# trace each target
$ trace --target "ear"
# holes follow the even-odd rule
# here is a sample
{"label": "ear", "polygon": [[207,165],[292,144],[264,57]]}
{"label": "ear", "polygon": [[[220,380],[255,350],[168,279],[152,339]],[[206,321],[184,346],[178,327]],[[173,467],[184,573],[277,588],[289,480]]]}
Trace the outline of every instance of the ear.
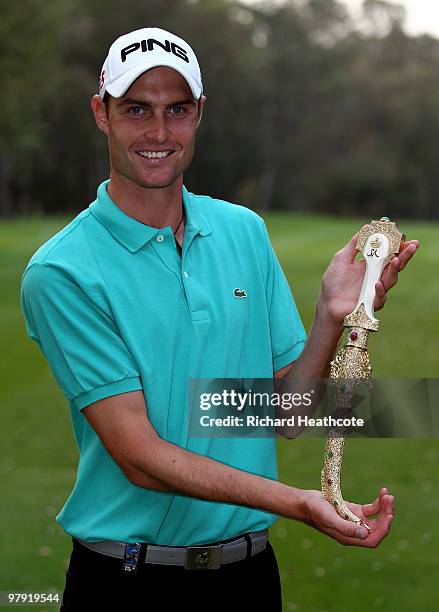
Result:
{"label": "ear", "polygon": [[206,96],[204,95],[202,95],[199,100],[198,103],[198,115],[197,128],[199,127],[202,117],[203,110],[204,104],[206,100]]}
{"label": "ear", "polygon": [[99,95],[94,95],[91,100],[91,106],[95,119],[98,128],[102,131],[107,135],[109,130],[108,123],[108,118],[106,112],[105,104]]}

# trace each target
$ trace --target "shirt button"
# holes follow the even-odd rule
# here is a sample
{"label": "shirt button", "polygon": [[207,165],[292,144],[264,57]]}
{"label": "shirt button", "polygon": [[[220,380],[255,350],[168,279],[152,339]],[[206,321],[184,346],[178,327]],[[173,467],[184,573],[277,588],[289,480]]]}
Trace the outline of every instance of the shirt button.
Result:
{"label": "shirt button", "polygon": [[190,276],[189,275],[188,272],[184,271],[184,275],[186,278]]}
{"label": "shirt button", "polygon": [[162,235],[158,235],[156,239],[157,242],[162,242],[164,240],[164,236]]}

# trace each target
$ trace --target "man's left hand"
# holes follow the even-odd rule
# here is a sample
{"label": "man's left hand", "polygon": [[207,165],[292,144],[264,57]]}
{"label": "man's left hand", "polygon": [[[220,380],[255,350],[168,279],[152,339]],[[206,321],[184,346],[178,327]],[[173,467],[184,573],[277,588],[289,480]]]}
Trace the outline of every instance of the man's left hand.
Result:
{"label": "man's left hand", "polygon": [[[322,289],[320,299],[320,305],[325,307],[326,312],[335,323],[342,324],[344,317],[352,312],[357,305],[366,267],[364,259],[356,262],[355,257],[358,252],[356,248],[358,233],[356,233],[345,247],[335,254],[322,279]],[[397,283],[399,272],[403,270],[420,245],[419,240],[411,240],[404,243],[401,252],[390,261],[383,271],[381,278],[375,285],[376,293],[374,307],[376,311],[383,307],[389,290]]]}

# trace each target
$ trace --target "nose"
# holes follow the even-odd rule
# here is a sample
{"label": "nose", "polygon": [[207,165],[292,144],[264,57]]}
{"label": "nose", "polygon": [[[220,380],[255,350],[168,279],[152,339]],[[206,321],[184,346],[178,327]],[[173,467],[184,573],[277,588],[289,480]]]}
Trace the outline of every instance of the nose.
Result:
{"label": "nose", "polygon": [[166,118],[163,114],[159,113],[154,113],[149,122],[148,120],[147,133],[148,139],[153,141],[157,143],[163,143],[167,141],[168,135],[168,130],[167,125]]}

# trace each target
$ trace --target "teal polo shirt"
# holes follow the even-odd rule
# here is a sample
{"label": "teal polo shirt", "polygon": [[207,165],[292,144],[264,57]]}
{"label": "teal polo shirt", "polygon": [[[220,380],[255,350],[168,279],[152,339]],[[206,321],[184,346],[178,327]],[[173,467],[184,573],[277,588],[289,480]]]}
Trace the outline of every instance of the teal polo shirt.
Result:
{"label": "teal polo shirt", "polygon": [[[87,541],[110,540],[184,546],[213,542],[269,527],[278,517],[263,511],[150,490],[131,484],[104,446],[82,412],[87,405],[106,397],[136,390],[143,390],[149,418],[160,437],[193,452],[205,455],[231,466],[272,479],[277,479],[275,438],[191,438],[188,434],[188,381],[192,378],[267,378],[298,357],[306,341],[306,335],[287,282],[269,240],[263,218],[245,207],[183,191],[183,205],[187,221],[181,258],[177,251],[171,226],[160,229],[145,225],[124,213],[108,196],[106,180],[99,186],[96,200],[34,253],[22,277],[21,302],[28,333],[44,353],[55,378],[68,401],[80,456],[75,486],[56,520],[68,534]],[[236,288],[246,291],[247,298],[241,300],[233,295]]]}

